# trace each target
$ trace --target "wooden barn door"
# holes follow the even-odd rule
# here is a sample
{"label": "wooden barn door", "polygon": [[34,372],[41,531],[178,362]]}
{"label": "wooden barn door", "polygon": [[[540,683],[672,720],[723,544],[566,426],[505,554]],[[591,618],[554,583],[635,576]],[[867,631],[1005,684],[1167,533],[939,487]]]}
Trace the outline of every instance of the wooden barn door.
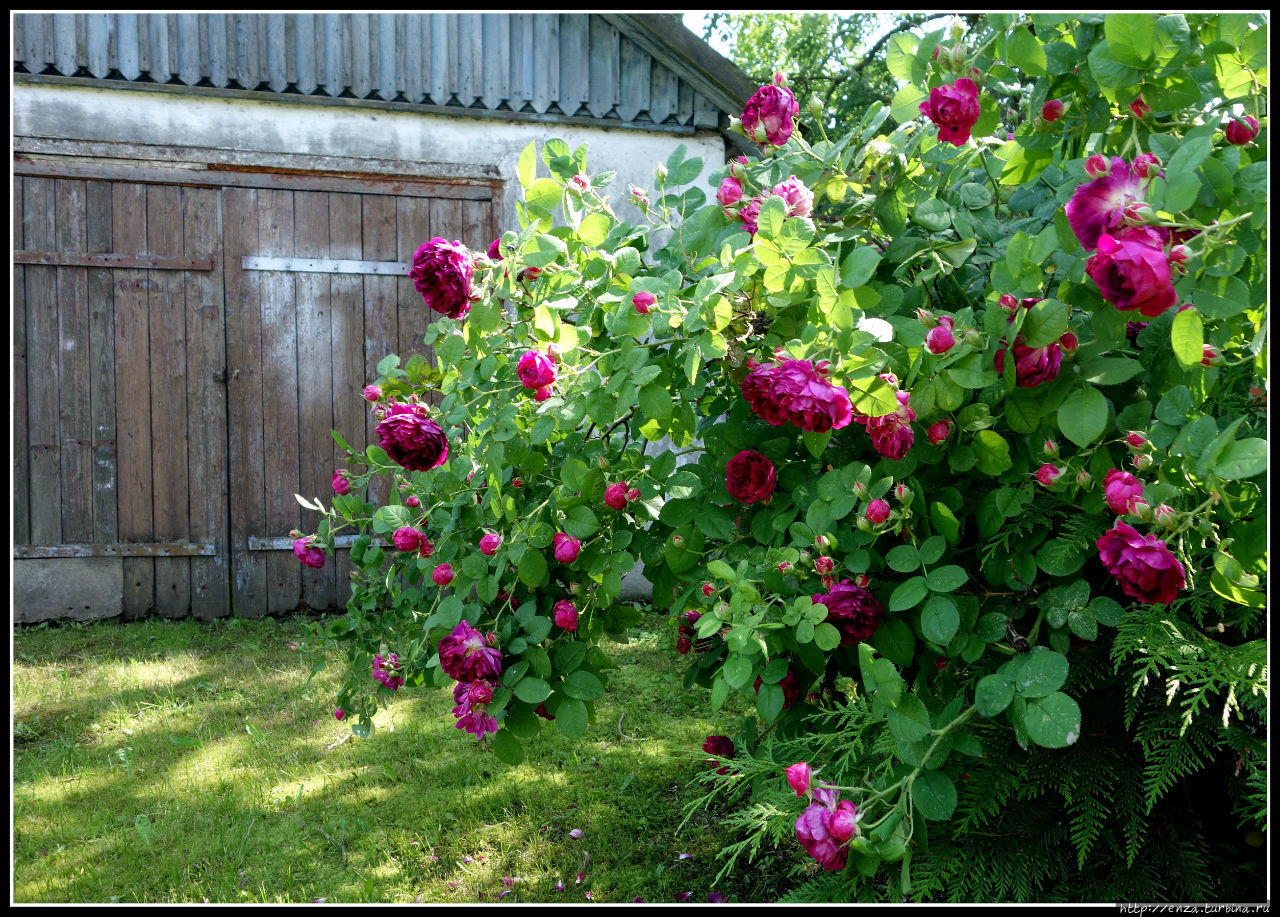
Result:
{"label": "wooden barn door", "polygon": [[19,571],[56,586],[75,576],[86,577],[84,602],[119,602],[126,616],[160,615],[213,617],[228,613],[226,395],[219,378],[224,366],[222,257],[217,189],[57,177],[61,169],[46,163],[27,163],[15,175],[14,533],[16,562],[32,564]]}
{"label": "wooden barn door", "polygon": [[262,187],[231,187],[224,190],[231,493],[232,591],[237,614],[279,613],[299,607],[324,608],[345,604],[350,563],[344,551],[319,570],[301,566],[291,552],[290,529],[314,530],[319,517],[297,505],[294,493],[328,502],[332,498],[331,477],[344,457],[329,433],[336,429],[354,449],[377,440],[362,388],[377,377],[376,364],[389,353],[430,355],[421,338],[431,316],[406,274],[416,248],[435,235],[458,240],[483,252],[496,233],[492,188],[381,181],[265,176]]}

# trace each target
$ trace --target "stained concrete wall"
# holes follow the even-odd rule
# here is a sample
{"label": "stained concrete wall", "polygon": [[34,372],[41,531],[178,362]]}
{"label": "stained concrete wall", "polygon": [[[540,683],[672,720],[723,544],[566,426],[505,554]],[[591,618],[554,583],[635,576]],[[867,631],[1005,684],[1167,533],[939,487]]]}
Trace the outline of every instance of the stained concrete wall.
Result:
{"label": "stained concrete wall", "polygon": [[123,609],[123,567],[120,558],[87,558],[25,559],[13,564],[13,623],[33,623],[53,619],[94,620],[120,616]]}
{"label": "stained concrete wall", "polygon": [[329,156],[440,164],[450,172],[491,164],[507,184],[503,229],[516,229],[515,201],[520,197],[516,170],[519,154],[531,140],[563,139],[573,148],[588,145],[588,172],[617,171],[615,182],[606,192],[621,218],[640,223],[641,213],[629,204],[628,182],[652,192],[654,169],[682,142],[688,147],[687,158],[701,156],[705,168],[697,184],[713,198],[706,176],[724,163],[724,140],[712,130],[688,134],[622,128],[599,128],[526,121],[503,121],[490,117],[444,116],[415,112],[235,99],[174,93],[18,82],[12,92],[14,138],[43,138]]}

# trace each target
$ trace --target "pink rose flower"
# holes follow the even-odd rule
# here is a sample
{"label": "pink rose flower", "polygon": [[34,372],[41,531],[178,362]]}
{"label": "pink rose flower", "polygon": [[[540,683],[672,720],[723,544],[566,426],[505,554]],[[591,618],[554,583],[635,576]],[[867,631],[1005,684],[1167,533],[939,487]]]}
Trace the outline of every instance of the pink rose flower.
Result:
{"label": "pink rose flower", "polygon": [[1134,101],[1129,104],[1129,108],[1135,117],[1142,119],[1151,113],[1151,108],[1145,103],[1140,94]]}
{"label": "pink rose flower", "polygon": [[831,624],[841,632],[841,644],[846,646],[870,640],[885,609],[871,592],[850,580],[846,579],[828,589],[828,593],[813,596],[813,602],[827,606],[828,612],[826,622]]}
{"label": "pink rose flower", "polygon": [[494,685],[486,681],[479,680],[466,684],[459,682],[454,689],[455,706],[452,711],[458,721],[454,726],[474,735],[479,739],[488,734],[496,733],[498,729],[497,721],[485,710],[486,706],[492,699]]}
{"label": "pink rose flower", "polygon": [[799,104],[791,90],[776,84],[760,87],[745,104],[742,116],[742,124],[745,135],[760,145],[782,146],[786,144],[794,128],[794,118],[799,114]]}
{"label": "pink rose flower", "polygon": [[497,551],[502,542],[501,536],[495,533],[490,532],[486,532],[479,540],[478,546],[481,553],[490,556],[494,555]]}
{"label": "pink rose flower", "polygon": [[1117,580],[1125,594],[1144,603],[1171,603],[1185,584],[1185,568],[1169,550],[1165,542],[1153,536],[1141,536],[1134,528],[1119,522],[1114,528],[1107,531],[1096,542],[1103,567]]}
{"label": "pink rose flower", "polygon": [[428,308],[454,319],[464,319],[471,306],[474,260],[470,251],[458,241],[450,242],[440,237],[435,237],[417,249],[409,275]]}
{"label": "pink rose flower", "polygon": [[785,772],[788,785],[796,792],[797,799],[809,793],[812,773],[810,766],[805,762],[798,762],[788,767]]}
{"label": "pink rose flower", "polygon": [[[832,385],[808,360],[786,360],[772,370],[772,380],[776,395],[785,408],[789,422],[807,432],[824,432],[846,427],[853,419],[852,408],[848,393],[844,387]],[[755,372],[769,372],[762,369]]]}
{"label": "pink rose flower", "polygon": [[576,629],[578,621],[578,612],[574,604],[567,600],[559,600],[553,607],[553,620],[556,625],[566,631],[572,632]]}
{"label": "pink rose flower", "polygon": [[341,720],[345,717],[345,713],[341,708],[334,710],[334,716],[336,720]]}
{"label": "pink rose flower", "polygon": [[717,201],[726,208],[739,201],[743,194],[742,183],[735,177],[731,175],[723,178],[716,195]]}
{"label": "pink rose flower", "polygon": [[1259,122],[1251,116],[1246,115],[1241,118],[1234,118],[1225,125],[1224,131],[1227,142],[1236,145],[1244,145],[1254,140],[1259,132]]}
{"label": "pink rose flower", "polygon": [[556,378],[555,364],[549,355],[539,351],[534,350],[523,353],[517,362],[517,374],[522,385],[527,388],[534,389],[540,389],[548,387],[554,383]]}
{"label": "pink rose flower", "polygon": [[1176,305],[1178,297],[1173,287],[1169,258],[1164,251],[1162,237],[1149,227],[1130,227],[1118,238],[1104,232],[1098,239],[1097,251],[1087,262],[1086,271],[1098,286],[1102,297],[1122,311],[1138,310],[1144,317],[1153,318]]}
{"label": "pink rose flower", "polygon": [[450,564],[446,563],[442,563],[433,569],[432,577],[433,581],[439,586],[443,587],[449,585],[453,580],[455,575]]}
{"label": "pink rose flower", "polygon": [[636,292],[632,299],[632,303],[637,312],[641,314],[648,314],[656,299],[652,293],[646,291]]}
{"label": "pink rose flower", "polygon": [[858,834],[857,824],[859,817],[856,805],[851,800],[838,800],[839,791],[833,788],[821,787],[813,793],[813,801],[796,820],[795,827],[797,839],[808,853],[825,869],[831,871],[842,870],[846,865],[850,839]]}
{"label": "pink rose flower", "polygon": [[954,335],[954,320],[947,316],[939,316],[939,324],[928,331],[925,340],[926,348],[932,353],[936,355],[944,354],[954,347],[956,342]]}
{"label": "pink rose flower", "polygon": [[869,502],[864,514],[868,520],[874,524],[880,524],[888,520],[891,514],[891,509],[888,503],[881,499],[876,499]]}
{"label": "pink rose flower", "polygon": [[[707,737],[702,746],[704,752],[724,758],[731,758],[735,757],[736,750],[733,742],[727,736],[712,735]],[[726,765],[717,769],[716,773],[722,775],[728,774],[733,769]],[[720,763],[713,760],[708,762],[714,766]]]}
{"label": "pink rose flower", "polygon": [[744,224],[744,228],[754,237],[758,229],[758,220],[759,212],[763,202],[761,198],[756,197],[743,206],[738,210],[736,215]]}
{"label": "pink rose flower", "polygon": [[1065,107],[1063,101],[1056,99],[1046,100],[1042,107],[1041,117],[1047,122],[1053,122],[1058,120],[1062,116]]}
{"label": "pink rose flower", "polygon": [[314,536],[308,536],[304,538],[297,538],[293,543],[293,551],[297,559],[303,564],[309,567],[319,569],[325,566],[326,554],[323,549],[314,545]]}
{"label": "pink rose flower", "polygon": [[948,419],[944,419],[936,422],[929,427],[927,431],[927,436],[931,444],[935,445],[939,445],[948,438],[954,422]]}
{"label": "pink rose flower", "polygon": [[403,685],[404,680],[396,653],[391,653],[385,658],[380,654],[375,655],[372,666],[372,677],[393,692]]}
{"label": "pink rose flower", "polygon": [[1065,206],[1066,217],[1082,247],[1089,251],[1097,248],[1099,238],[1104,233],[1113,234],[1125,227],[1125,211],[1132,204],[1142,203],[1149,186],[1149,179],[1141,176],[1121,157],[1113,157],[1109,168],[1091,182],[1076,187],[1071,199]]}
{"label": "pink rose flower", "polygon": [[458,682],[469,682],[483,680],[496,680],[502,671],[502,654],[500,650],[488,644],[484,636],[463,619],[448,635],[440,639],[438,647],[441,669]]}
{"label": "pink rose flower", "polygon": [[900,406],[896,412],[878,417],[856,417],[855,420],[865,428],[875,449],[882,457],[894,461],[900,460],[910,449],[914,443],[914,432],[910,424],[916,417],[914,410],[909,405],[909,392],[897,391],[896,396]]}
{"label": "pink rose flower", "polygon": [[379,386],[370,384],[364,388],[362,394],[365,400],[372,402],[378,401],[382,397],[382,392]]}
{"label": "pink rose flower", "polygon": [[418,551],[422,534],[412,527],[402,527],[395,530],[392,537],[392,541],[397,550],[403,552],[409,552]]}
{"label": "pink rose flower", "polygon": [[979,89],[971,79],[963,76],[950,85],[944,85],[931,89],[928,100],[920,104],[920,109],[939,129],[938,140],[960,146],[968,142],[972,128],[980,116]]}
{"label": "pink rose flower", "polygon": [[350,492],[350,485],[345,469],[334,472],[331,482],[334,493],[338,495],[348,495]]}
{"label": "pink rose flower", "polygon": [[616,510],[620,510],[625,508],[628,502],[627,498],[628,488],[626,482],[617,482],[605,488],[604,497],[604,502],[610,507]]}
{"label": "pink rose flower", "polygon": [[1134,508],[1134,501],[1142,497],[1144,490],[1144,484],[1134,476],[1118,469],[1112,469],[1107,472],[1103,482],[1105,500],[1113,512],[1117,514],[1132,513]]}
{"label": "pink rose flower", "polygon": [[1034,474],[1040,484],[1046,487],[1051,487],[1062,477],[1062,471],[1055,465],[1046,463],[1041,465]]}
{"label": "pink rose flower", "polygon": [[[1061,365],[1061,346],[1057,341],[1040,348],[1031,348],[1024,344],[1020,334],[1012,348],[1015,365],[1016,386],[1021,387],[1035,387],[1055,379],[1059,373]],[[1007,346],[1003,346],[995,353],[995,368],[998,373],[1004,373],[1004,360]]]}
{"label": "pink rose flower", "polygon": [[442,428],[428,416],[427,407],[417,404],[393,403],[385,406],[384,418],[376,425],[376,433],[381,447],[393,461],[410,471],[425,471],[441,466],[449,457],[449,444]]}
{"label": "pink rose flower", "polygon": [[726,468],[726,488],[731,496],[743,503],[751,503],[768,500],[776,486],[776,470],[772,462],[761,453],[750,450],[743,450],[728,461]]}
{"label": "pink rose flower", "polygon": [[794,216],[806,217],[812,214],[814,199],[813,192],[808,188],[795,176],[791,176],[773,187],[771,194],[783,198],[788,207],[787,216]]}
{"label": "pink rose flower", "polygon": [[557,532],[553,538],[553,550],[555,559],[559,562],[565,564],[572,564],[578,557],[581,550],[580,540],[562,532]]}

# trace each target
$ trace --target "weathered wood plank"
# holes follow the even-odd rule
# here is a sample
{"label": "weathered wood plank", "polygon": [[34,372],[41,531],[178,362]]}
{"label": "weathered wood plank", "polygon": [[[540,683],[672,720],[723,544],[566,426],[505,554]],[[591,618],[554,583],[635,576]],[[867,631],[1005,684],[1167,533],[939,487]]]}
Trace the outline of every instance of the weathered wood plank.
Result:
{"label": "weathered wood plank", "polygon": [[424,26],[424,39],[430,51],[428,65],[427,92],[430,104],[445,105],[449,102],[451,79],[449,43],[449,17],[445,14],[439,14],[431,17]]}
{"label": "weathered wood plank", "polygon": [[421,35],[421,27],[422,17],[411,14],[397,14],[395,36],[399,86],[406,102],[419,104],[425,94],[423,79],[424,50]]}
{"label": "weathered wood plank", "polygon": [[76,67],[76,16],[71,14],[58,14],[53,17],[53,63],[56,70],[60,73],[67,76],[74,74]]}
{"label": "weathered wood plank", "polygon": [[300,173],[273,173],[213,164],[210,169],[186,169],[56,160],[17,159],[14,163],[14,173],[24,175],[134,182],[203,187],[235,186],[294,190],[345,191],[356,181],[363,187],[386,194],[465,199],[487,199],[499,181],[495,180],[466,178],[450,181],[410,178],[391,178],[381,175],[342,171],[320,175]]}
{"label": "weathered wood plank", "polygon": [[165,14],[147,14],[145,18],[147,23],[149,48],[149,72],[152,79],[159,83],[167,83],[171,76],[168,22],[169,16]]}
{"label": "weathered wood plank", "polygon": [[[262,366],[263,394],[261,420],[265,440],[272,444],[265,454],[265,529],[251,535],[283,535],[302,525],[301,510],[293,495],[299,492],[299,447],[297,338],[295,314],[295,275],[283,272],[269,272],[260,281],[262,292]],[[261,254],[295,256],[294,193],[274,191],[259,195],[259,247]],[[267,558],[267,612],[282,613],[296,608],[301,594],[301,566],[293,556],[274,556]]]}
{"label": "weathered wood plank", "polygon": [[666,122],[667,118],[678,110],[678,79],[672,71],[655,60],[651,69],[651,82],[649,112],[654,123],[660,124]]}
{"label": "weathered wood plank", "polygon": [[589,98],[590,66],[590,56],[588,52],[590,15],[566,13],[560,16],[560,41],[559,45],[560,77],[558,94],[560,107],[564,114],[571,116],[577,115]]}
{"label": "weathered wood plank", "polygon": [[[61,440],[58,419],[59,364],[57,278],[55,267],[26,267],[25,272],[25,292],[28,375],[28,436],[30,485],[28,500],[32,544],[61,544]],[[27,179],[24,184],[23,241],[49,248],[56,247],[55,214],[55,182],[47,179]]]}
{"label": "weathered wood plank", "polygon": [[[366,419],[370,405],[362,397],[363,387],[373,380],[366,375],[364,349],[363,279],[357,275],[330,275],[326,278],[330,291],[330,337],[332,348],[333,429],[358,453],[367,446]],[[358,258],[362,255],[361,198],[357,194],[329,193],[329,249],[331,257]],[[336,558],[336,602],[342,606],[350,596],[349,578],[352,568],[349,555],[343,551]],[[334,469],[346,466],[347,455],[336,442],[332,442],[324,454],[332,455]]]}
{"label": "weathered wood plank", "polygon": [[87,13],[86,21],[87,68],[95,78],[106,78],[110,69],[108,48],[114,23],[112,14],[104,13]]}
{"label": "weathered wood plank", "polygon": [[509,31],[506,27],[509,22],[509,15],[487,13],[481,15],[482,49],[477,52],[481,58],[482,68],[481,99],[485,108],[496,109],[507,97],[503,83],[509,67]]}
{"label": "weathered wood plank", "polygon": [[647,112],[650,102],[650,70],[652,58],[630,40],[623,38],[621,42],[620,73],[620,101],[618,107],[619,114],[624,121],[634,121],[641,112]]}
{"label": "weathered wood plank", "polygon": [[192,13],[178,13],[176,17],[177,41],[177,71],[180,82],[191,87],[200,81],[201,75],[201,65],[199,31],[199,15]]}
{"label": "weathered wood plank", "polygon": [[[108,268],[92,268],[87,273],[87,285],[89,317],[89,390],[92,436],[93,541],[98,542],[115,542],[118,537],[115,350],[114,292],[112,271]],[[86,187],[87,214],[86,237],[88,251],[109,251],[113,244],[113,219],[112,186],[105,182],[87,182]]]}
{"label": "weathered wood plank", "polygon": [[258,195],[269,196],[270,192],[233,188],[223,191],[224,233],[224,267],[228,369],[228,425],[229,463],[234,470],[230,505],[233,614],[239,617],[257,617],[267,610],[266,558],[249,552],[248,537],[265,534],[264,442],[262,420],[262,340],[261,275],[241,270],[241,257],[260,252],[259,237]]}
{"label": "weathered wood plank", "polygon": [[230,78],[230,58],[228,50],[228,25],[231,17],[222,13],[205,14],[208,49],[209,76],[211,83],[218,88],[227,88]]}
{"label": "weathered wood plank", "polygon": [[560,46],[559,38],[560,18],[558,13],[541,13],[533,15],[534,25],[534,45],[536,52],[534,60],[532,106],[537,113],[545,113],[556,100],[559,90]]}
{"label": "weathered wood plank", "polygon": [[[406,273],[396,280],[398,309],[396,351],[406,363],[412,353],[427,355],[427,350],[422,340],[427,325],[439,316],[428,309]],[[416,198],[403,198],[396,201],[398,259],[410,264],[418,247],[440,233],[436,231],[438,224],[432,221],[432,210],[435,205],[428,199]],[[460,226],[446,227],[445,232],[456,231]],[[461,234],[447,236],[450,240],[461,239]]]}
{"label": "weathered wood plank", "polygon": [[[147,279],[152,283],[148,298],[150,340],[152,465],[155,541],[190,541],[190,511],[189,448],[187,328],[183,274],[154,271]],[[150,185],[147,189],[147,249],[157,254],[173,256],[183,255],[182,220],[182,198],[191,190]],[[191,562],[185,558],[158,558],[156,563],[156,610],[163,617],[180,617],[191,613]]]}
{"label": "weathered wood plank", "polygon": [[533,13],[511,14],[512,32],[512,48],[511,61],[512,65],[510,106],[515,111],[533,111],[532,105],[534,81],[534,36]]}
{"label": "weathered wood plank", "polygon": [[325,13],[321,18],[323,29],[324,55],[324,93],[332,97],[339,97],[347,86],[347,58],[344,48],[345,14]]}
{"label": "weathered wood plank", "polygon": [[374,90],[376,97],[384,101],[395,101],[400,91],[397,63],[397,15],[389,13],[374,14],[374,25],[376,33],[376,65],[374,69]]}
{"label": "weathered wood plank", "polygon": [[265,15],[266,45],[266,70],[267,84],[273,92],[283,92],[288,85],[287,70],[287,57],[285,35],[286,14],[278,13]]}
{"label": "weathered wood plank", "polygon": [[[121,13],[116,15],[117,68],[126,79],[135,80],[141,75],[141,54],[138,30],[138,15],[131,13]],[[86,32],[88,28],[88,22],[95,14],[87,14],[86,19]]]}
{"label": "weathered wood plank", "polygon": [[124,267],[134,267],[164,270],[186,270],[209,271],[213,269],[213,263],[207,259],[187,258],[168,258],[154,256],[107,252],[79,252],[19,250],[12,253],[12,260],[16,263],[66,267],[70,266],[103,268]]}
{"label": "weathered wood plank", "polygon": [[[30,461],[28,431],[28,362],[27,358],[25,269],[17,268],[12,272],[13,286],[13,351],[12,374],[13,396],[13,521],[12,536],[16,544],[27,543],[30,539]],[[15,176],[13,185],[12,244],[20,247],[23,243],[24,189],[25,179]]]}
{"label": "weathered wood plank", "polygon": [[460,104],[465,107],[470,107],[484,95],[484,58],[486,51],[484,45],[483,23],[480,13],[463,13],[457,15],[457,88],[456,93]]}
{"label": "weathered wood plank", "polygon": [[368,98],[374,87],[374,81],[370,13],[349,13],[348,18],[350,32],[349,55],[351,69],[350,76],[350,87],[355,97],[361,99]]}
{"label": "weathered wood plank", "polygon": [[605,118],[618,103],[618,81],[620,56],[618,31],[600,16],[591,16],[590,46],[589,106],[593,115],[598,118]]}
{"label": "weathered wood plank", "polygon": [[240,88],[248,90],[256,90],[260,81],[261,66],[258,56],[257,15],[238,13],[234,15],[235,38],[234,46],[234,66],[230,69],[233,77]]}
{"label": "weathered wood plank", "polygon": [[12,556],[16,559],[45,559],[98,557],[144,558],[163,557],[214,557],[217,553],[217,547],[211,543],[174,542],[170,543],[97,543],[66,545],[15,545]]}
{"label": "weathered wood plank", "polygon": [[[149,345],[148,272],[141,270],[114,270],[114,299],[116,383],[117,496],[119,539],[129,542],[150,542],[154,537],[153,508]],[[147,252],[146,213],[146,187],[139,184],[112,184],[112,247],[117,251]],[[153,559],[145,558],[124,560],[123,606],[125,619],[143,618],[155,607]]]}
{"label": "weathered wood plank", "polygon": [[[226,364],[222,275],[220,269],[213,272],[189,272],[183,275],[187,333],[186,359],[188,365],[186,394],[189,420],[189,479],[191,484],[189,537],[192,541],[217,545],[218,555],[191,559],[191,613],[204,621],[229,614],[227,415]],[[207,256],[220,266],[221,258],[220,192],[212,189],[187,189],[183,194],[182,228],[184,251],[190,256]]]}
{"label": "weathered wood plank", "polygon": [[[330,283],[326,276],[302,273],[294,278],[297,338],[299,477],[299,494],[327,503],[332,497],[332,475],[336,469],[332,462],[333,390]],[[299,256],[323,258],[329,256],[329,195],[317,192],[299,192],[294,195],[295,250]],[[336,569],[331,559],[322,569],[301,567],[302,600],[313,609],[331,608],[335,603]],[[313,533],[320,517],[314,512],[303,512],[302,529]]]}
{"label": "weathered wood plank", "polygon": [[299,13],[294,18],[294,27],[296,72],[295,85],[300,93],[308,95],[316,91],[318,83],[318,73],[316,65],[316,17],[314,13]]}
{"label": "weathered wood plank", "polygon": [[[385,356],[394,352],[398,338],[397,305],[397,278],[366,275],[363,280],[363,302],[365,337],[365,376],[370,382],[378,378],[377,363]],[[397,258],[396,198],[388,196],[362,194],[362,257],[372,260],[391,260]],[[379,478],[372,487],[373,500],[384,504],[389,491],[387,479]],[[367,427],[367,442],[378,442],[374,430],[377,421],[370,415]]]}
{"label": "weathered wood plank", "polygon": [[[59,268],[57,272],[58,305],[59,425],[62,490],[62,539],[65,544],[92,541],[93,522],[92,517],[92,448],[93,434],[90,413],[89,358],[89,327],[87,277],[84,268]],[[62,250],[84,251],[86,247],[86,186],[82,181],[58,181],[55,187],[56,246]]]}

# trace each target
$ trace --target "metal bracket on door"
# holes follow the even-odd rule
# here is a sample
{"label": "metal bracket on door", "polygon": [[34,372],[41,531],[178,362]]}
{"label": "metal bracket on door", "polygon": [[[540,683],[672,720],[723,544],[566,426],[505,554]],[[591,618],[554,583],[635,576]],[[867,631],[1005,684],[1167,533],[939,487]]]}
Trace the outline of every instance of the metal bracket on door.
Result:
{"label": "metal bracket on door", "polygon": [[241,256],[241,266],[243,270],[273,271],[356,275],[407,276],[411,265],[400,262],[260,256]]}

